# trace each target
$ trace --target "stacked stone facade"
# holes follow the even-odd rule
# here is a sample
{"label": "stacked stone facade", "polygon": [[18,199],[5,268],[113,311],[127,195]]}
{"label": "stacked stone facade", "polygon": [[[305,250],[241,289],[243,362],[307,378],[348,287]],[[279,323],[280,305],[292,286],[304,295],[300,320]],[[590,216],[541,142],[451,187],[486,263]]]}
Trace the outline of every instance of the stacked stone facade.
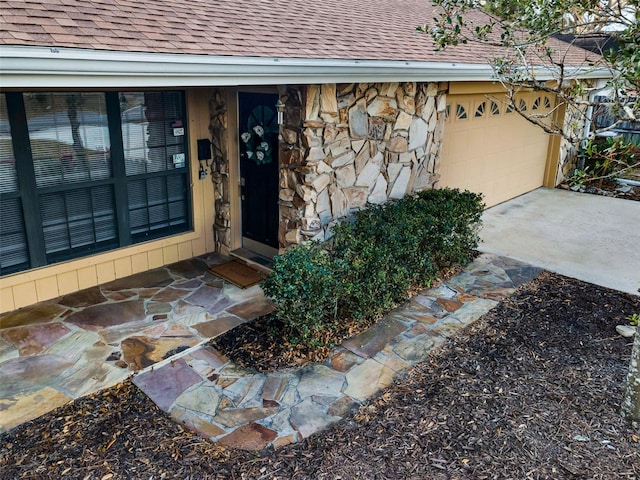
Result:
{"label": "stacked stone facade", "polygon": [[282,163],[280,196],[282,217],[280,242],[283,247],[309,239],[325,240],[330,233],[333,222],[371,204],[381,204],[409,193],[432,187],[436,180],[435,169],[443,138],[446,102],[445,93],[446,85],[409,83],[344,84],[311,85],[295,89],[289,88],[287,98],[283,98],[289,109],[290,97],[302,99],[300,113],[291,116],[282,128]]}
{"label": "stacked stone facade", "polygon": [[[566,136],[561,140],[558,168],[556,174],[555,185],[558,185],[572,175],[578,166],[578,148],[580,141],[586,137],[587,132],[584,131],[585,125],[585,121],[589,113],[589,105],[590,101],[588,93],[584,93],[575,104],[567,106],[564,116],[562,129]],[[582,81],[582,86],[587,92],[594,86],[588,81]]]}
{"label": "stacked stone facade", "polygon": [[[327,84],[300,86],[280,86],[279,91],[280,100],[285,104],[284,121],[280,129],[279,244],[281,249],[311,239],[324,240],[330,236],[332,224],[356,210],[400,198],[409,193],[431,188],[437,179],[436,169],[444,134],[447,84],[406,82],[402,83]],[[212,140],[215,148],[219,148],[221,161],[215,161],[216,208],[215,233],[218,246],[229,246],[230,230],[228,187],[228,159],[225,141],[227,117],[221,91],[215,91],[210,104]]]}
{"label": "stacked stone facade", "polygon": [[227,141],[227,131],[228,121],[226,95],[223,89],[214,89],[209,102],[209,128],[211,137],[213,158],[212,171],[212,179],[214,186],[215,218],[213,227],[216,250],[220,251],[223,246],[229,249],[231,236],[231,214],[229,194],[229,159]]}

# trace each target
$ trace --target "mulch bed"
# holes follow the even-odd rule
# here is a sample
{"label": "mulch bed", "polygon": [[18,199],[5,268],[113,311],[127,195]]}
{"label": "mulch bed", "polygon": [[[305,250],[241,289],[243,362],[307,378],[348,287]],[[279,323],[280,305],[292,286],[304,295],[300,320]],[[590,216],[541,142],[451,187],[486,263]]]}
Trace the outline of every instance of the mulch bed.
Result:
{"label": "mulch bed", "polygon": [[[582,193],[586,193],[607,196],[636,201],[640,201],[640,187],[636,186],[629,186],[629,191],[625,192],[620,190],[623,185],[611,180],[604,180],[600,183],[599,181],[586,183],[584,187],[584,191],[581,190]],[[567,183],[563,183],[560,187],[569,190],[571,186]]]}
{"label": "mulch bed", "polygon": [[544,272],[538,279],[521,287],[515,294],[365,405],[343,422],[296,445],[254,453],[225,449],[198,437],[170,421],[129,382],[72,403],[0,436],[0,478],[158,479],[163,478],[200,479],[477,479],[500,478],[531,479],[619,479],[640,478],[640,432],[627,426],[618,414],[632,342],[615,334],[615,326],[640,309],[640,298]]}
{"label": "mulch bed", "polygon": [[[322,361],[327,358],[330,352],[330,347],[312,348],[307,348],[303,345],[292,345],[287,340],[282,338],[282,332],[286,332],[286,327],[276,316],[270,315],[258,318],[252,322],[239,325],[227,332],[211,340],[208,344],[225,355],[240,367],[259,372],[267,372],[294,367],[300,367],[311,362]],[[339,332],[335,332],[338,338],[343,336]]]}
{"label": "mulch bed", "polygon": [[283,337],[283,332],[287,332],[287,328],[282,321],[271,315],[259,318],[249,323],[241,324],[221,335],[211,340],[208,344],[225,355],[240,367],[253,371],[264,373],[290,368],[301,367],[311,363],[322,362],[330,356],[331,350],[331,344],[339,344],[351,336],[362,332],[371,326],[374,320],[363,322],[348,321],[343,323],[330,333],[332,342],[326,346],[313,347],[297,344],[292,344]]}

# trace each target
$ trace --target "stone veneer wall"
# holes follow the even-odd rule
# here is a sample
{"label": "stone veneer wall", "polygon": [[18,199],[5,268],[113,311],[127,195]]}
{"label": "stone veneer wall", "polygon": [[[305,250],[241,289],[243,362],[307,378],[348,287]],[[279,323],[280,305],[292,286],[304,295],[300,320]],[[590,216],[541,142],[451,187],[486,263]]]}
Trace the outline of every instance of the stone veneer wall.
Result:
{"label": "stone veneer wall", "polygon": [[[585,138],[585,123],[587,116],[588,109],[589,95],[586,94],[577,99],[583,103],[576,105],[568,105],[564,115],[563,129],[566,133],[579,140]],[[555,184],[558,185],[563,182],[566,178],[572,175],[574,171],[578,166],[578,144],[563,138],[560,145],[558,169],[556,175]],[[588,91],[592,86],[592,82],[586,81],[582,81],[583,87]]]}
{"label": "stone veneer wall", "polygon": [[209,104],[210,123],[209,128],[211,137],[213,158],[212,171],[212,181],[214,185],[215,217],[213,228],[216,251],[220,251],[223,246],[230,248],[230,222],[229,183],[229,162],[227,144],[227,132],[228,122],[226,96],[224,89],[213,89]]}
{"label": "stone veneer wall", "polygon": [[[301,86],[279,86],[278,91],[281,100],[285,105],[284,122],[280,129],[279,156],[280,163],[279,188],[279,244],[281,249],[311,239],[323,240],[329,237],[334,222],[369,204],[381,204],[409,193],[431,188],[438,178],[435,172],[444,134],[447,83],[401,83],[329,84]],[[227,108],[224,89],[214,89],[209,103],[210,127],[214,156],[212,177],[215,187],[215,216],[214,231],[217,250],[230,246],[229,162],[227,146]]]}
{"label": "stone veneer wall", "polygon": [[286,106],[285,124],[281,127],[280,226],[280,246],[284,247],[310,239],[323,240],[329,236],[332,224],[338,219],[369,204],[381,204],[409,193],[431,188],[437,179],[435,171],[443,140],[447,84],[408,82],[410,83],[336,84],[311,85],[281,89],[281,98]]}

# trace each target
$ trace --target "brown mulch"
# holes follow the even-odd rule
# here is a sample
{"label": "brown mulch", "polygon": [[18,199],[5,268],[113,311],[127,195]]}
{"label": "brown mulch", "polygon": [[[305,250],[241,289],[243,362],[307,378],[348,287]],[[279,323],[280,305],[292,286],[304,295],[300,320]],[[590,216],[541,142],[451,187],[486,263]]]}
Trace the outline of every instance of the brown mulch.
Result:
{"label": "brown mulch", "polygon": [[[630,186],[629,192],[624,192],[619,189],[623,186],[622,185],[612,180],[603,180],[602,182],[598,181],[586,183],[583,190],[579,190],[583,193],[586,193],[607,196],[636,201],[640,201],[640,187],[636,186]],[[567,183],[563,183],[560,187],[561,188],[569,190],[571,186]]]}
{"label": "brown mulch", "polygon": [[364,331],[374,323],[375,319],[362,322],[346,321],[327,334],[330,338],[330,344],[319,346],[307,346],[303,344],[292,344],[286,339],[287,328],[282,321],[271,315],[259,318],[249,323],[240,324],[227,332],[209,341],[209,345],[222,353],[240,367],[253,371],[264,373],[290,368],[302,367],[311,363],[321,362],[329,358],[332,350],[331,346],[339,344],[348,338]]}
{"label": "brown mulch", "polygon": [[[208,344],[225,355],[240,367],[259,372],[269,372],[294,367],[301,367],[312,362],[320,362],[328,358],[331,351],[330,347],[307,348],[303,345],[293,345],[282,336],[287,329],[283,322],[274,316],[268,315],[257,319],[249,323],[238,325],[231,330],[211,340]],[[345,337],[350,328],[346,327],[340,332],[335,332],[337,343]]]}
{"label": "brown mulch", "polygon": [[334,428],[316,435],[301,444],[253,453],[224,449],[201,439],[172,422],[129,382],[72,403],[0,436],[0,478],[103,479],[437,479],[640,479],[640,432],[627,426],[618,414],[632,343],[615,334],[615,326],[640,309],[640,298],[544,272],[538,279],[526,285],[467,330]]}

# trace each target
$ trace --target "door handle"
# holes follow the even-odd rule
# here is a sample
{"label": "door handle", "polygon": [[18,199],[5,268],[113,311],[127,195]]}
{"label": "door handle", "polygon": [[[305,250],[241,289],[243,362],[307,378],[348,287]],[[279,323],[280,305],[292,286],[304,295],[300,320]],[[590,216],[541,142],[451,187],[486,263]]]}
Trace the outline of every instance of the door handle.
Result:
{"label": "door handle", "polygon": [[243,187],[245,186],[245,179],[246,178],[242,177],[240,179],[240,186]]}

